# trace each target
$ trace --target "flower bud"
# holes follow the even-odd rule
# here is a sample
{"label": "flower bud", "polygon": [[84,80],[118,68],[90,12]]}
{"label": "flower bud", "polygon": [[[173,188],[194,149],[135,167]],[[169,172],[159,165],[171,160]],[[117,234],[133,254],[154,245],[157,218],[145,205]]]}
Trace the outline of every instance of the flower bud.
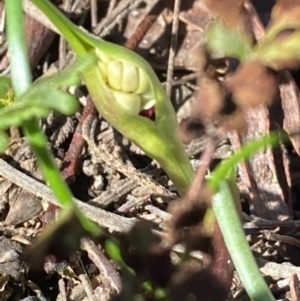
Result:
{"label": "flower bud", "polygon": [[150,91],[150,87],[147,76],[143,70],[139,68],[138,70],[139,74],[139,78],[138,87],[136,91],[134,91],[138,94],[143,94],[148,91],[148,92]]}
{"label": "flower bud", "polygon": [[103,61],[98,61],[98,67],[100,71],[100,73],[105,83],[107,83],[107,65],[102,62]]}
{"label": "flower bud", "polygon": [[155,100],[147,76],[143,70],[132,63],[124,60],[117,60],[103,53],[98,48],[94,51],[99,59],[98,64],[99,70],[105,83],[119,104],[125,109],[132,114],[138,115],[142,111],[155,107]]}
{"label": "flower bud", "polygon": [[101,51],[99,50],[101,49],[95,48],[95,52],[96,56],[100,59],[99,60],[105,64],[108,64],[111,60],[111,58],[105,53]]}
{"label": "flower bud", "polygon": [[119,61],[114,60],[114,61],[109,62],[107,66],[107,75],[108,83],[110,87],[116,90],[121,91],[122,83],[122,63]]}
{"label": "flower bud", "polygon": [[139,95],[132,93],[128,93],[120,91],[112,90],[111,91],[116,101],[127,111],[132,114],[137,115],[140,113],[141,109],[141,98]]}
{"label": "flower bud", "polygon": [[137,67],[132,64],[123,62],[122,78],[122,83],[121,87],[122,91],[127,92],[139,94],[140,93],[136,93],[137,90],[139,85],[139,73]]}

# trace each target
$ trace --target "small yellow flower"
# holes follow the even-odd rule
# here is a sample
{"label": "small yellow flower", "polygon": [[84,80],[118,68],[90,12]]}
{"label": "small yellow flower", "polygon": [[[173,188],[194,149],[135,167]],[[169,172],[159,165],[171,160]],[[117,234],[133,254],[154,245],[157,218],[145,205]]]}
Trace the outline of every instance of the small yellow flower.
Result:
{"label": "small yellow flower", "polygon": [[1,96],[0,99],[0,108],[6,107],[7,106],[11,104],[14,100],[14,94],[12,89],[10,88],[9,87],[5,95]]}

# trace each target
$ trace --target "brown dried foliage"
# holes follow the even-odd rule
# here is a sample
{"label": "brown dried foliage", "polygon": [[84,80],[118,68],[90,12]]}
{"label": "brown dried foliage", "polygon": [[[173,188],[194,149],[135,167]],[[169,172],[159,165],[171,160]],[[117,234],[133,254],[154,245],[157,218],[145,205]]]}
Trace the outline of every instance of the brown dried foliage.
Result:
{"label": "brown dried foliage", "polygon": [[171,298],[173,301],[190,300],[215,301],[226,300],[227,296],[227,290],[225,286],[215,276],[209,269],[203,269],[200,263],[195,260],[190,260],[184,264],[178,272],[173,274],[170,282],[171,294]]}
{"label": "brown dried foliage", "polygon": [[123,261],[135,270],[141,283],[144,281],[149,280],[155,285],[163,287],[167,286],[170,277],[175,270],[175,266],[172,264],[170,254],[170,249],[162,247],[161,242],[161,238],[154,234],[152,231],[150,223],[143,221],[137,223],[128,234],[122,236],[120,240],[121,244],[120,244]]}
{"label": "brown dried foliage", "polygon": [[168,230],[169,238],[172,244],[177,243],[182,243],[186,244],[188,250],[200,250],[207,253],[211,253],[211,235],[206,228],[203,223],[203,219],[207,211],[209,205],[211,201],[211,191],[207,188],[202,188],[200,197],[191,199],[187,197],[181,200],[177,201],[173,201],[170,205],[168,210],[173,215],[168,225]]}
{"label": "brown dried foliage", "polygon": [[236,104],[242,106],[242,107],[247,106],[254,107],[260,104],[270,105],[278,93],[278,82],[276,76],[272,70],[267,67],[262,65],[259,61],[252,61],[247,63],[241,64],[235,73],[227,78],[226,82],[227,88],[231,91],[233,100]]}
{"label": "brown dried foliage", "polygon": [[244,21],[245,20],[244,16],[245,12],[243,6],[244,0],[233,0],[235,1],[229,0],[222,1],[214,0],[204,0],[205,3],[212,15],[221,19],[226,27],[233,28],[238,28],[245,32],[246,24]]}
{"label": "brown dried foliage", "polygon": [[289,1],[285,0],[277,0],[275,5],[272,10],[271,15],[271,19],[268,25],[268,27],[272,26],[275,22],[282,17],[288,16],[288,19],[293,21],[294,20],[295,20],[300,23],[300,1],[298,0]]}

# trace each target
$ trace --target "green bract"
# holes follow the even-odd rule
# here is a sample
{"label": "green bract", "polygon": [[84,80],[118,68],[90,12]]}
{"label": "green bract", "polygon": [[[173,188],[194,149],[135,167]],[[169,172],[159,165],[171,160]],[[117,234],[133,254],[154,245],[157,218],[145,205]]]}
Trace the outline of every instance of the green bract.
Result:
{"label": "green bract", "polygon": [[[178,126],[175,112],[171,103],[155,73],[148,62],[134,52],[123,47],[94,37],[80,30],[61,13],[49,1],[31,0],[52,21],[66,39],[74,51],[79,57],[89,52],[95,54],[98,59],[97,63],[81,73],[95,105],[104,118],[108,121],[120,132],[141,148],[145,153],[159,162],[176,186],[181,196],[186,192],[193,176],[193,171],[182,145],[177,136],[177,130]],[[154,107],[155,111],[155,120],[140,116],[139,112]]]}

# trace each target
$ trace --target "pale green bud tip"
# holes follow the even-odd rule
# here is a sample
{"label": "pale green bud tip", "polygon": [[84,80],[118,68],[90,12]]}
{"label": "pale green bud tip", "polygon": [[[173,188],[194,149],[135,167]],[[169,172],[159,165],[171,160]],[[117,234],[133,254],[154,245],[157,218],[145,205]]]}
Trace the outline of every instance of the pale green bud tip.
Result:
{"label": "pale green bud tip", "polygon": [[111,60],[109,56],[103,52],[101,51],[99,50],[101,49],[96,48],[95,51],[96,56],[98,57],[100,61],[101,61],[105,64],[109,63],[110,59]]}
{"label": "pale green bud tip", "polygon": [[155,106],[155,100],[151,90],[148,78],[144,71],[136,65],[129,61],[119,60],[111,57],[96,48],[95,53],[99,59],[98,64],[99,70],[104,81],[118,103],[127,111],[132,114],[138,115],[142,110],[146,110]]}
{"label": "pale green bud tip", "polygon": [[141,107],[141,100],[140,96],[136,94],[132,94],[120,91],[112,90],[111,90],[113,95],[118,103],[125,109],[129,112],[135,115],[137,115],[140,113]]}

